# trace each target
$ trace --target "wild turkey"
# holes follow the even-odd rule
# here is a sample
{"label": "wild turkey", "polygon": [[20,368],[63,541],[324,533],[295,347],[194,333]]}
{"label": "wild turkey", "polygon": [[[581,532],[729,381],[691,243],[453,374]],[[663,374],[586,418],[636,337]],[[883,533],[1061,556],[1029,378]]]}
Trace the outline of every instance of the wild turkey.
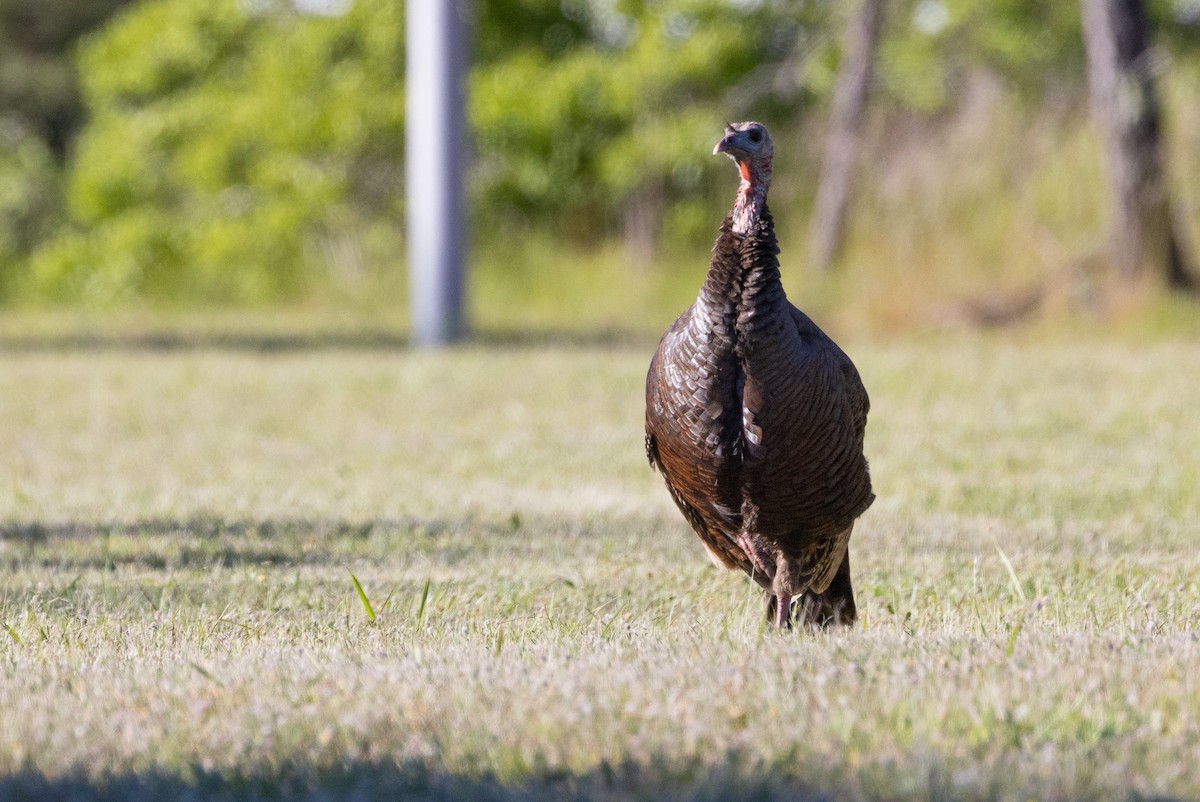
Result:
{"label": "wild turkey", "polygon": [[733,210],[723,222],[698,300],[677,319],[662,338],[647,375],[646,450],[650,463],[660,471],[674,500],[719,566],[745,571],[767,591],[767,619],[780,627],[792,627],[792,602],[797,601],[796,619],[807,624],[853,623],[856,616],[847,546],[855,521],[874,501],[863,443],[869,400],[854,364],[837,345],[786,298],[781,282],[773,222],[765,201],[772,173],[773,143],[765,127],[755,121],[728,125],[713,154],[726,153],[738,164],[741,180]]}

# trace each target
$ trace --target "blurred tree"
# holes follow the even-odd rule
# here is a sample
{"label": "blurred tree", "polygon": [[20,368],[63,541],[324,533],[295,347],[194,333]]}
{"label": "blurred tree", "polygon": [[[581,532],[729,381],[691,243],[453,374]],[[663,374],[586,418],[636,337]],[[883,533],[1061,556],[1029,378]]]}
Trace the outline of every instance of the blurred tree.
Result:
{"label": "blurred tree", "polygon": [[902,108],[928,112],[943,111],[961,97],[964,84],[980,70],[1002,78],[1008,88],[1038,103],[1055,84],[1081,84],[1083,57],[1078,10],[1073,4],[1032,0],[895,0],[881,46],[878,68],[879,98]]}
{"label": "blurred tree", "polygon": [[43,238],[49,235],[60,221],[62,209],[61,181],[71,142],[86,118],[72,52],[79,37],[99,25],[129,0],[0,0],[0,299],[10,298],[21,278],[19,267]]}
{"label": "blurred tree", "polygon": [[137,6],[82,49],[81,62],[92,120],[82,136],[68,188],[71,229],[45,245],[33,260],[33,279],[43,292],[105,302],[141,294],[166,299],[256,301],[282,297],[300,290],[317,265],[352,281],[373,266],[394,260],[399,247],[403,133],[403,76],[402,7],[388,0],[359,0],[351,5],[308,2],[309,13],[285,2],[162,0]]}
{"label": "blurred tree", "polygon": [[635,262],[648,262],[664,229],[689,241],[708,237],[714,225],[702,180],[724,165],[711,159],[711,150],[720,121],[750,114],[782,128],[816,100],[807,72],[825,67],[820,61],[833,44],[825,33],[832,3],[755,2],[734,4],[717,0],[660,0],[656,2],[486,2],[485,24],[508,5],[532,24],[507,47],[492,47],[493,35],[481,30],[481,56],[472,77],[469,109],[481,159],[474,178],[481,228],[549,220],[559,233],[577,239],[599,238],[620,228]]}
{"label": "blurred tree", "polygon": [[25,121],[14,115],[0,115],[0,298],[9,298],[19,277],[15,266],[51,231],[60,200],[57,182],[60,172],[50,149]]}
{"label": "blurred tree", "polygon": [[[300,294],[331,275],[347,286],[394,264],[402,252],[404,98],[403,0],[147,0],[125,9],[77,48],[89,120],[64,171],[38,172],[55,161],[53,147],[34,142],[42,129],[22,117],[4,142],[22,142],[0,158],[0,256],[38,245],[22,287],[34,294],[98,301],[135,297],[262,301]],[[472,235],[491,244],[534,228],[576,245],[603,241],[620,231],[636,261],[649,262],[663,237],[692,246],[711,240],[715,194],[728,192],[726,164],[709,154],[721,120],[753,116],[771,125],[793,168],[779,178],[776,197],[806,199],[816,149],[806,148],[805,116],[831,99],[839,61],[839,2],[828,0],[480,0],[475,4],[475,55],[467,99],[475,149],[471,185]],[[1059,85],[1082,94],[1083,61],[1078,6],[1037,0],[891,0],[871,90],[879,108],[927,125],[946,119],[978,72],[1000,76],[1007,91],[1039,104]],[[69,220],[51,238],[26,215],[64,175]],[[1153,0],[1151,11],[1171,24],[1172,42],[1183,44],[1189,31],[1178,10],[1191,0]],[[0,0],[0,8],[24,8],[21,19],[69,0]],[[77,0],[82,10],[119,0]]]}
{"label": "blurred tree", "polygon": [[842,243],[853,170],[858,152],[859,135],[875,64],[887,0],[860,0],[858,8],[849,21],[833,96],[830,122],[813,214],[810,222],[809,255],[810,267],[819,270],[828,269]]}
{"label": "blurred tree", "polygon": [[[402,5],[394,0],[331,2],[159,0],[132,8],[80,51],[85,93],[94,118],[82,136],[68,186],[71,227],[35,254],[32,281],[43,293],[105,300],[144,295],[162,298],[263,300],[302,291],[308,278],[324,270],[349,278],[388,263],[398,255],[403,141]],[[784,122],[814,98],[801,78],[805,60],[827,45],[820,34],[829,4],[758,3],[736,6],[720,0],[669,0],[617,3],[582,0],[497,0],[478,4],[478,51],[470,81],[470,115],[478,151],[471,192],[480,237],[533,222],[576,240],[597,240],[622,224],[635,251],[647,260],[664,224],[688,238],[713,226],[700,181],[715,166],[710,154],[716,120],[750,112]]]}
{"label": "blurred tree", "polygon": [[1141,0],[1082,0],[1089,67],[1088,71],[1094,115],[1104,130],[1108,145],[1108,162],[1115,204],[1113,231],[1113,257],[1121,277],[1129,283],[1151,276],[1163,276],[1170,287],[1193,289],[1197,286],[1172,215],[1162,147],[1159,102],[1154,81],[1155,62],[1151,51],[1148,15]]}
{"label": "blurred tree", "polygon": [[99,25],[131,0],[0,0],[0,113],[19,117],[43,139],[60,162],[64,161],[70,141],[84,120],[84,110],[72,50],[79,37]]}

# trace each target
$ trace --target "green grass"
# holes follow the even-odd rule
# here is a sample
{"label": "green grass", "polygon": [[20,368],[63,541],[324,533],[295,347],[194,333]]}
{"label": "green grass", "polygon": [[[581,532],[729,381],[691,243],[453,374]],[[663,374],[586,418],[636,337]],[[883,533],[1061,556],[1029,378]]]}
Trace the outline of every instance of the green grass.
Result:
{"label": "green grass", "polygon": [[1115,799],[1200,797],[1200,440],[1195,408],[1200,351],[1194,340],[1040,335],[917,337],[846,342],[873,396],[868,445],[879,499],[858,526],[851,546],[862,621],[850,632],[778,635],[761,627],[762,600],[745,578],[713,569],[641,455],[641,384],[653,341],[606,344],[536,342],[416,353],[383,338],[63,338],[50,334],[2,340],[0,370],[0,799],[334,799]]}

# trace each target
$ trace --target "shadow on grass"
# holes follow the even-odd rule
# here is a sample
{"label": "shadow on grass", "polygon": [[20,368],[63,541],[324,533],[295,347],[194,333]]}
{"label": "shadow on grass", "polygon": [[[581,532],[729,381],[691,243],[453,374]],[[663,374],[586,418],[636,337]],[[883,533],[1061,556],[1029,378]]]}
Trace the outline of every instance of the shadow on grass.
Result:
{"label": "shadow on grass", "polygon": [[402,333],[386,329],[363,329],[346,331],[296,332],[159,330],[126,332],[102,330],[86,330],[48,334],[0,336],[0,353],[23,353],[89,351],[121,351],[176,352],[207,349],[271,353],[331,349],[374,350],[400,350],[408,347],[408,337]]}
{"label": "shadow on grass", "polygon": [[0,540],[21,541],[28,543],[44,543],[56,540],[86,540],[116,536],[125,537],[154,536],[178,534],[204,540],[222,537],[271,539],[280,537],[325,536],[341,538],[367,538],[377,531],[388,529],[439,532],[456,526],[450,522],[425,521],[415,518],[399,520],[378,520],[358,522],[343,520],[319,520],[300,518],[228,520],[212,516],[201,515],[188,518],[150,518],[127,521],[94,522],[68,521],[50,523],[37,521],[0,524]]}
{"label": "shadow on grass", "polygon": [[[182,352],[197,350],[220,350],[270,354],[330,350],[377,351],[401,351],[410,348],[410,339],[406,332],[385,328],[357,329],[307,332],[215,331],[162,330],[128,332],[91,330],[46,334],[0,336],[0,353],[27,353],[83,351]],[[648,334],[618,329],[583,330],[550,330],[488,330],[475,333],[462,344],[511,348],[558,347],[591,347],[652,346],[656,339]]]}
{"label": "shadow on grass", "polygon": [[284,766],[272,776],[230,776],[193,768],[184,776],[155,772],[111,775],[98,780],[79,776],[48,778],[34,772],[0,778],[0,800],[52,802],[63,799],[77,802],[175,800],[423,800],[485,802],[515,802],[519,800],[646,800],[711,801],[832,800],[838,793],[822,790],[794,778],[767,771],[743,768],[741,759],[714,766],[681,766],[663,761],[644,764],[629,762],[615,766],[605,763],[588,773],[546,772],[518,782],[505,782],[493,775],[463,776],[430,767],[420,761],[368,763],[352,762],[324,769],[305,765]]}
{"label": "shadow on grass", "polygon": [[[345,555],[336,553],[336,547],[355,549],[354,544],[380,538],[390,542],[399,539],[428,545],[445,535],[470,531],[502,535],[506,528],[503,524],[465,520],[417,519],[360,521],[295,519],[233,520],[202,516],[181,519],[157,518],[118,522],[29,522],[0,524],[0,541],[26,547],[9,553],[8,560],[56,567],[95,568],[135,565],[154,570],[170,568],[258,565],[283,567],[344,562]],[[154,546],[170,540],[168,548]]]}
{"label": "shadow on grass", "polygon": [[406,550],[419,550],[448,564],[479,558],[484,552],[511,550],[515,542],[528,553],[531,543],[545,543],[556,549],[563,537],[571,537],[576,550],[585,550],[607,531],[620,532],[653,526],[653,522],[623,518],[578,521],[555,517],[508,515],[504,516],[414,517],[363,520],[306,518],[227,519],[203,515],[180,518],[152,518],[124,521],[0,522],[0,543],[8,546],[0,555],[0,566],[35,565],[58,568],[110,568],[120,565],[135,565],[153,570],[199,567],[260,565],[283,566],[343,564],[348,556],[383,557]]}

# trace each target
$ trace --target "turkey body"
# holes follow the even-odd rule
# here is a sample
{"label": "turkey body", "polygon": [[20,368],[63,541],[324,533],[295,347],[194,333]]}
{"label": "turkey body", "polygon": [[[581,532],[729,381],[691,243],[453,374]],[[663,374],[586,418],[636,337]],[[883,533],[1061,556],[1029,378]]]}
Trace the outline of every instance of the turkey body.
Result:
{"label": "turkey body", "polygon": [[699,297],[666,332],[649,367],[646,389],[646,451],[651,464],[660,471],[674,500],[717,564],[746,572],[768,592],[768,617],[781,628],[792,625],[791,601],[799,601],[797,617],[809,624],[852,623],[856,614],[850,575],[848,542],[855,521],[874,500],[863,445],[869,398],[852,361],[819,327],[789,302],[781,285],[773,221],[763,191],[762,202],[750,219],[736,211],[723,223]]}

